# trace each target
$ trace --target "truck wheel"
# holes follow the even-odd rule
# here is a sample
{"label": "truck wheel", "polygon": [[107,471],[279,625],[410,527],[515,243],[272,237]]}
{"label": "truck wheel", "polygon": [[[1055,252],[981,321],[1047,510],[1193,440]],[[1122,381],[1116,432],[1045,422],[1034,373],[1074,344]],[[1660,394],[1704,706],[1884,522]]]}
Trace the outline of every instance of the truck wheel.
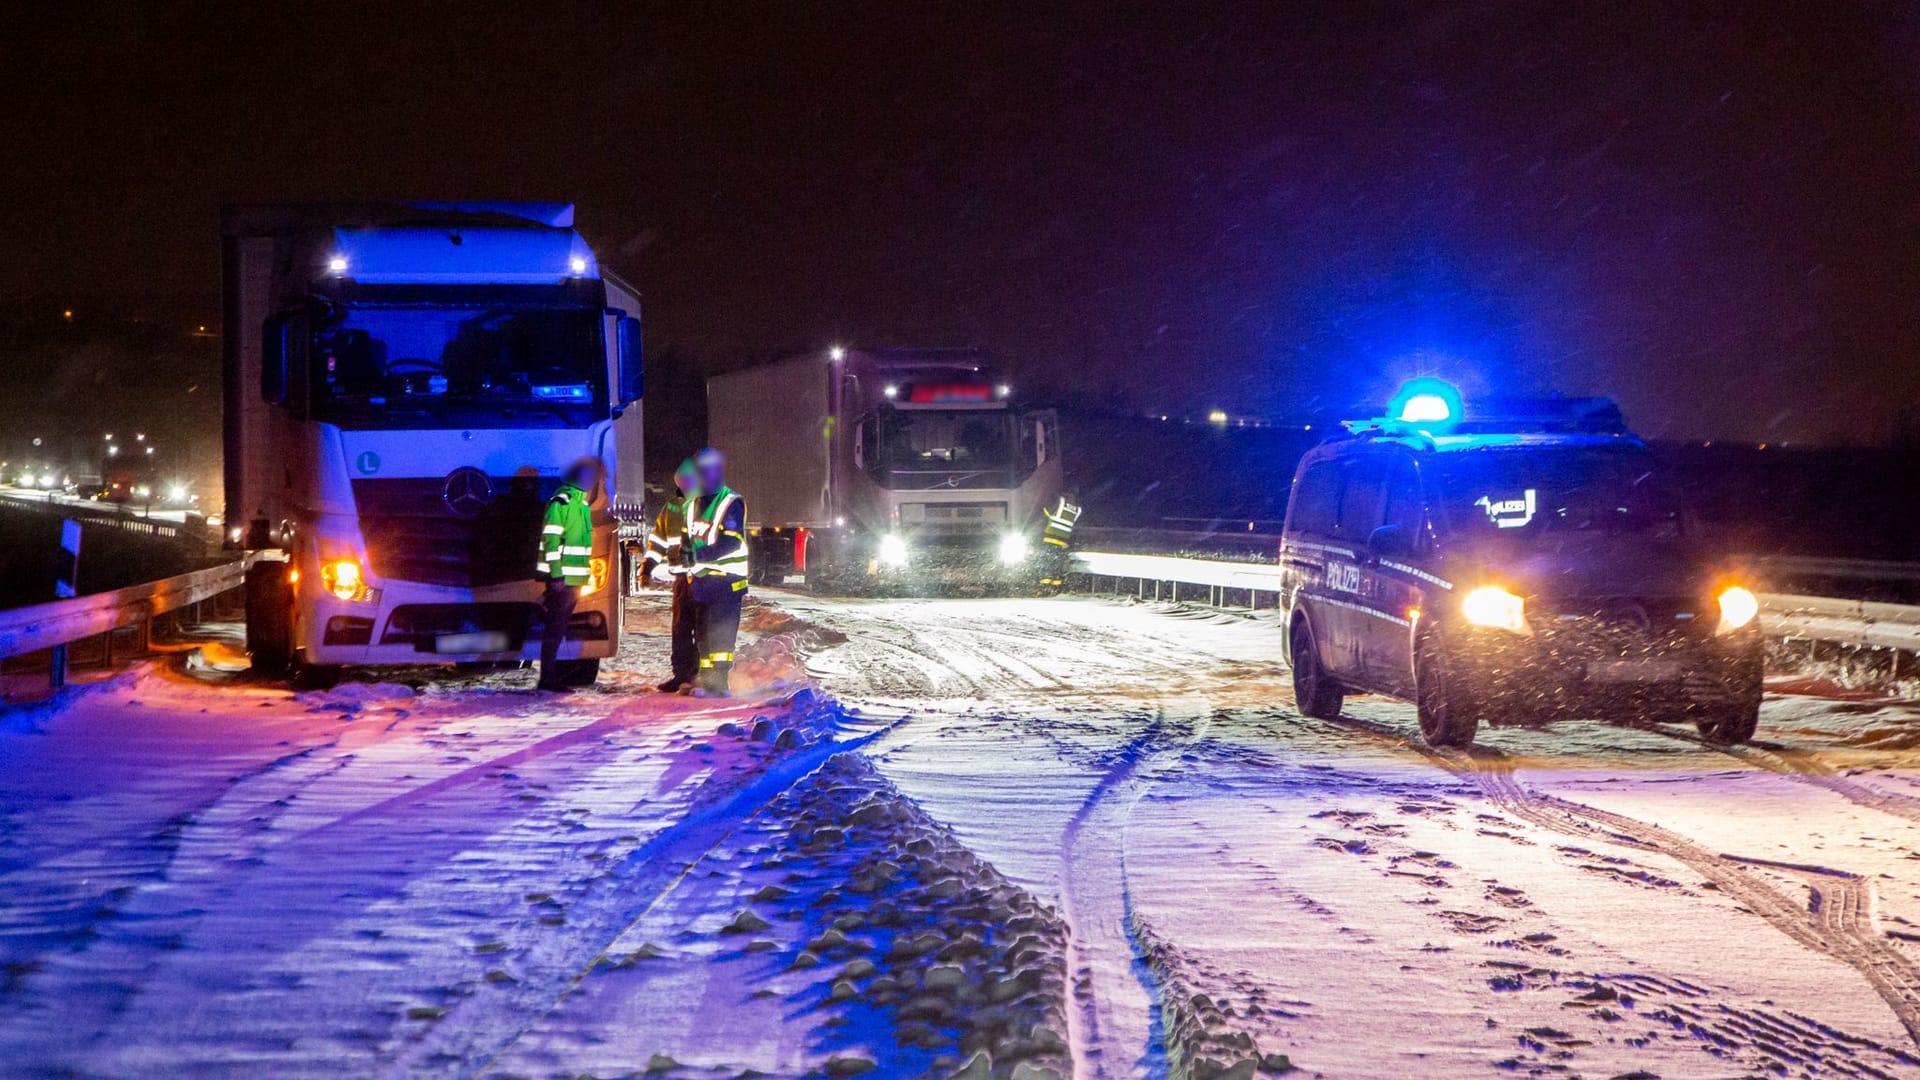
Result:
{"label": "truck wheel", "polygon": [[340,665],[311,664],[300,658],[296,658],[292,663],[289,678],[292,688],[298,691],[327,691],[337,686],[341,680],[343,670]]}
{"label": "truck wheel", "polygon": [[569,687],[590,687],[597,681],[601,662],[599,658],[587,658],[568,662],[561,677],[562,685]]}
{"label": "truck wheel", "polygon": [[1322,719],[1336,719],[1344,702],[1344,688],[1325,671],[1318,652],[1316,639],[1307,618],[1303,616],[1295,619],[1288,637],[1293,686],[1297,707],[1307,716]]}
{"label": "truck wheel", "polygon": [[1421,634],[1416,643],[1415,672],[1417,716],[1423,736],[1430,746],[1465,748],[1471,746],[1477,733],[1478,719],[1476,708],[1465,688],[1451,673],[1448,656],[1436,633]]}
{"label": "truck wheel", "polygon": [[249,567],[245,580],[246,643],[253,671],[276,678],[286,672],[292,660],[292,590],[287,581],[287,565],[279,562],[259,561]]}

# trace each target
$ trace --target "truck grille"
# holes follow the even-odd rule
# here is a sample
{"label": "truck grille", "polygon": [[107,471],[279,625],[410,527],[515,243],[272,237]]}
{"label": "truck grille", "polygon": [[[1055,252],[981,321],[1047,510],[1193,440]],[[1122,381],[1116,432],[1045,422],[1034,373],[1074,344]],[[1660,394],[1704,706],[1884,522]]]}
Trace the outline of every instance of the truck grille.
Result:
{"label": "truck grille", "polygon": [[494,499],[471,516],[457,515],[444,499],[445,478],[369,479],[352,481],[353,492],[373,574],[385,578],[441,586],[475,588],[533,579],[545,501],[559,484],[557,479],[491,477]]}

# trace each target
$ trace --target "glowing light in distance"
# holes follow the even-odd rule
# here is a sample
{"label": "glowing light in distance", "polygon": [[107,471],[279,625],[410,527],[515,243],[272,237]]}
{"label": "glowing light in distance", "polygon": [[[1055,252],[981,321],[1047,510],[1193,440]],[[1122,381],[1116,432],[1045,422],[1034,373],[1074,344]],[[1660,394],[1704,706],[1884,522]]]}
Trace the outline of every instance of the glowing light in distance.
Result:
{"label": "glowing light in distance", "polygon": [[327,268],[330,273],[338,275],[346,273],[349,265],[348,260],[343,255],[335,255],[328,259]]}
{"label": "glowing light in distance", "polygon": [[844,360],[846,355],[846,351],[843,346],[835,345],[829,349],[829,356],[831,360],[836,362]]}
{"label": "glowing light in distance", "polygon": [[576,276],[583,275],[587,272],[588,266],[587,260],[583,257],[575,255],[571,257],[569,263],[571,272]]}

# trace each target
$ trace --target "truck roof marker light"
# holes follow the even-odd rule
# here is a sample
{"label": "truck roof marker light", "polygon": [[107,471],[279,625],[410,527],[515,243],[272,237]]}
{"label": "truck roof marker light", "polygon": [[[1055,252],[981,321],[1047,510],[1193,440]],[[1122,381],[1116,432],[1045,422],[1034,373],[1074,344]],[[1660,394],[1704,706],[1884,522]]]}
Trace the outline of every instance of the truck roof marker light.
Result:
{"label": "truck roof marker light", "polygon": [[335,255],[328,259],[327,268],[329,273],[337,275],[343,275],[347,272],[349,265],[347,258],[342,255]]}
{"label": "truck roof marker light", "polygon": [[1463,410],[1459,391],[1449,383],[1436,378],[1418,378],[1405,383],[1389,404],[1386,417],[1392,421],[1425,430],[1445,429],[1461,420]]}
{"label": "truck roof marker light", "polygon": [[569,264],[571,272],[574,276],[581,276],[585,275],[588,269],[588,262],[586,258],[581,256],[577,255],[570,257]]}

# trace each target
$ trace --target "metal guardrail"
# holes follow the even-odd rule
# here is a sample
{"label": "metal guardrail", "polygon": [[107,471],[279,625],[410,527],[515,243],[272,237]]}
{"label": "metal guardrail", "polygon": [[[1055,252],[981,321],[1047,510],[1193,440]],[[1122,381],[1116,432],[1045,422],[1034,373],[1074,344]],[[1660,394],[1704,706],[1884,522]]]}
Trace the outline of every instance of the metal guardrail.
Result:
{"label": "metal guardrail", "polygon": [[27,654],[138,624],[154,616],[208,599],[244,585],[246,563],[234,562],[173,577],[120,589],[0,612],[0,659]]}
{"label": "metal guardrail", "polygon": [[[1762,594],[1763,627],[1768,637],[1920,652],[1920,606],[1786,594]],[[1257,594],[1280,590],[1281,574],[1279,566],[1175,556],[1114,552],[1083,551],[1073,553],[1074,573],[1121,580],[1181,584],[1214,589],[1247,590],[1251,607],[1259,607]],[[1879,564],[1904,568],[1909,564]],[[1824,563],[1836,560],[1807,560]]]}

